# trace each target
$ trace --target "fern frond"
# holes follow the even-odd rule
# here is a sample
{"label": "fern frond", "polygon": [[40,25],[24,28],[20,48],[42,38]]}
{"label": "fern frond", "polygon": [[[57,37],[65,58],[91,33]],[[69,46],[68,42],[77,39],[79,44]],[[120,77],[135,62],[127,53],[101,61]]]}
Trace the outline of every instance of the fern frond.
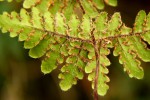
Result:
{"label": "fern frond", "polygon": [[[50,0],[31,0],[33,1],[29,0],[25,0],[24,3],[24,7],[27,8],[31,8],[32,6],[39,5],[43,5],[40,3],[43,3],[44,5],[44,1],[46,6],[48,4],[49,4],[49,7],[52,3],[52,5],[56,5],[54,4],[56,3],[60,0],[54,0],[56,1]],[[104,9],[104,3],[105,3],[111,6],[117,6],[117,0],[98,0],[100,1],[94,0],[89,0],[91,1],[87,1],[87,3],[91,3],[92,6],[98,9]],[[63,1],[63,7],[64,7],[69,4],[70,5],[69,1],[70,2],[71,2],[74,3],[72,2],[80,3],[80,0],[74,1],[76,0],[63,0],[62,2],[61,0],[61,4]],[[47,1],[48,3],[46,3]],[[81,1],[82,3],[82,0]]]}
{"label": "fern frond", "polygon": [[124,67],[124,71],[128,71],[126,72],[128,73],[130,77],[135,77],[139,79],[143,78],[143,74],[144,75],[142,67],[140,66],[140,62],[137,58],[136,60],[136,54],[134,53],[130,50],[130,45],[132,45],[127,42],[130,41],[128,38],[119,38],[121,39],[117,39],[116,41],[114,53],[114,56],[116,56],[120,55],[119,61],[121,65],[122,63]]}
{"label": "fern frond", "polygon": [[144,20],[144,23],[141,25],[144,26],[143,29],[144,30],[148,32],[144,32],[146,33],[141,35],[143,39],[144,40],[148,42],[150,45],[150,12]]}
{"label": "fern frond", "polygon": [[[105,75],[108,74],[109,71],[108,70],[106,67],[110,65],[110,62],[108,58],[106,57],[110,52],[108,48],[104,47],[105,48],[101,48],[100,51],[100,57],[99,55],[100,63],[100,68],[99,68],[100,70],[98,78],[98,86],[97,88],[98,94],[103,96],[108,92],[106,91],[110,88],[109,87],[106,83],[110,81],[110,79]],[[96,76],[95,75],[96,69],[95,65],[96,67],[96,59],[94,59],[89,62],[87,64],[85,68],[85,72],[88,73],[89,73],[88,80],[91,81],[92,81],[92,87],[94,90],[94,80]],[[94,54],[92,58],[95,58],[95,56]],[[95,50],[91,51],[91,52],[95,52],[93,51]]]}
{"label": "fern frond", "polygon": [[[61,89],[65,91],[71,88],[73,84],[74,85],[76,84],[78,79],[83,79],[84,73],[83,75],[85,64],[87,63],[82,59],[85,59],[87,55],[87,51],[86,50],[82,50],[75,47],[78,46],[78,47],[82,47],[83,44],[79,43],[78,43],[71,42],[71,44],[64,48],[68,48],[69,54],[66,59],[66,62],[61,69],[61,73],[59,75],[60,80],[61,78],[60,85]],[[72,45],[72,44],[76,44],[76,46]]]}
{"label": "fern frond", "polygon": [[36,6],[41,12],[49,11],[53,14],[55,15],[57,12],[61,12],[64,13],[65,16],[68,21],[70,18],[70,14],[71,16],[74,11],[74,9],[79,7],[80,6],[83,11],[84,12],[88,15],[94,17],[98,15],[98,11],[97,10],[105,9],[104,8],[104,3],[105,3],[111,6],[117,6],[117,0],[98,0],[100,1],[94,0],[67,0],[60,1],[58,0],[25,0],[23,4],[23,7],[28,9]]}
{"label": "fern frond", "polygon": [[[26,8],[32,8],[30,7],[34,6],[40,2],[40,0],[31,0],[33,1],[29,0],[24,0],[23,6]],[[43,1],[44,1],[45,0],[43,0]]]}
{"label": "fern frond", "polygon": [[145,11],[141,10],[137,15],[136,20],[135,18],[134,31],[133,29],[134,33],[139,33],[143,32],[143,28],[144,26],[143,25],[146,18],[146,14]]}
{"label": "fern frond", "polygon": [[[120,55],[119,62],[124,65],[124,70],[127,71],[130,77],[135,77],[139,79],[143,78],[144,74],[142,67],[140,65],[140,61],[136,58],[139,58],[144,61],[147,62],[149,62],[150,60],[150,56],[149,58],[150,52],[150,51],[146,46],[146,44],[142,41],[140,37],[142,36],[144,39],[143,35],[147,34],[147,31],[149,32],[150,30],[146,30],[145,29],[145,20],[147,23],[146,14],[144,11],[140,11],[137,16],[135,22],[134,27],[132,32],[132,29],[128,28],[121,29],[121,33],[120,34],[124,33],[129,35],[130,36],[116,39],[115,44],[117,44],[113,47],[115,47],[114,54],[114,56],[116,56]],[[140,35],[136,35],[139,34],[140,32]]]}
{"label": "fern frond", "polygon": [[[61,5],[59,1],[55,1],[54,6],[50,11],[46,10],[43,12],[37,7],[32,7],[30,14],[24,9],[20,10],[20,14],[13,12],[9,14],[5,12],[0,17],[0,26],[3,33],[10,32],[10,36],[13,37],[19,36],[19,41],[24,41],[24,48],[30,49],[29,54],[31,57],[36,58],[43,57],[41,68],[42,72],[46,74],[51,72],[59,66],[63,65],[60,72],[59,77],[61,79],[60,86],[62,90],[66,90],[70,89],[72,85],[76,84],[78,79],[82,79],[84,71],[89,74],[88,79],[93,83],[92,87],[94,88],[96,77],[98,81],[97,90],[99,95],[105,95],[109,87],[106,83],[109,82],[109,78],[107,77],[108,71],[107,66],[109,66],[110,62],[107,56],[110,53],[109,48],[114,48],[114,56],[119,56],[119,62],[124,65],[124,70],[127,71],[130,77],[134,77],[139,79],[143,78],[144,73],[142,68],[140,64],[139,58],[146,62],[150,62],[150,53],[148,48],[147,50],[146,44],[142,41],[144,40],[149,43],[150,33],[150,14],[146,15],[145,11],[140,11],[137,16],[135,23],[134,28],[132,29],[124,25],[121,20],[120,14],[116,12],[109,20],[106,12],[97,13],[99,12],[92,13],[95,10],[88,7],[92,7],[95,1],[80,1],[81,6],[85,9],[86,14],[83,14],[82,19],[78,19],[78,17],[73,11],[73,6],[71,6],[71,1],[65,1],[70,3],[66,6],[70,6],[70,11],[65,5],[62,11],[58,11],[60,6],[57,8],[58,5]],[[96,67],[99,67],[99,71],[98,78],[96,75]],[[66,10],[72,15],[60,13]],[[98,66],[96,61],[100,62]],[[49,1],[45,1],[46,5]],[[88,17],[91,13],[92,17]],[[73,1],[74,5],[77,3]]]}
{"label": "fern frond", "polygon": [[117,0],[104,0],[106,4],[110,5],[111,6],[117,6]]}

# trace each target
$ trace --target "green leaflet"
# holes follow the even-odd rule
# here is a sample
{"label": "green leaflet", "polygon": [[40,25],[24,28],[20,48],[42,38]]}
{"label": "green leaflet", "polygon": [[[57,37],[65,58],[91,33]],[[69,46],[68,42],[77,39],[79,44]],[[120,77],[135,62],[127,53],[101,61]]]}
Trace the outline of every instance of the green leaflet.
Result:
{"label": "green leaflet", "polygon": [[[61,72],[58,77],[61,79],[60,84],[59,84],[62,90],[66,91],[67,90],[71,88],[73,84],[74,85],[77,83],[77,79],[83,79],[83,71],[85,66],[85,62],[84,64],[83,60],[81,60],[83,56],[83,50],[82,52],[78,49],[77,49],[75,45],[69,45],[68,44],[67,48],[73,48],[69,50],[69,55],[66,60],[66,63],[61,69],[62,74]],[[78,46],[81,46],[79,43]],[[75,42],[71,43],[73,44]]]}
{"label": "green leaflet", "polygon": [[60,0],[56,0],[54,1],[52,0],[51,3],[52,3],[50,7],[50,11],[54,16],[58,11],[59,13],[60,8],[63,4]]}
{"label": "green leaflet", "polygon": [[74,0],[67,0],[69,1],[65,1],[64,5],[64,9],[62,9],[64,15],[67,21],[71,19],[70,18],[74,11],[74,7],[76,6],[76,1]]}
{"label": "green leaflet", "polygon": [[[40,0],[41,1],[37,3],[41,3],[39,4],[35,4],[37,5],[36,8],[39,8],[37,9],[41,11],[39,12],[44,12],[48,11],[50,6],[53,1],[54,0]],[[40,1],[38,0],[36,0],[38,1]],[[32,0],[30,0],[30,1],[31,1]]]}
{"label": "green leaflet", "polygon": [[91,3],[88,2],[90,1],[85,0],[81,0],[83,1],[80,1],[82,5],[84,10],[85,10],[85,12],[88,16],[92,17],[92,18],[97,16],[98,14],[98,13],[94,7],[93,8]]}
{"label": "green leaflet", "polygon": [[15,37],[21,32],[20,27],[21,29],[21,25],[19,24],[21,24],[19,20],[20,19],[17,19],[18,14],[16,12],[12,12],[10,16],[8,13],[4,12],[3,15],[0,16],[1,17],[0,24],[1,28],[2,26],[2,32],[4,33],[8,31],[12,32],[10,34],[11,37]]}
{"label": "green leaflet", "polygon": [[96,28],[98,32],[102,32],[105,31],[107,25],[106,25],[108,17],[107,19],[107,13],[105,12],[101,12],[96,19],[95,24],[96,24]]}
{"label": "green leaflet", "polygon": [[108,23],[108,30],[107,28],[108,32],[111,32],[107,34],[110,34],[107,36],[113,36],[118,35],[118,29],[122,24],[121,20],[120,13],[114,13],[112,17],[111,18],[111,19]]}
{"label": "green leaflet", "polygon": [[93,0],[93,2],[92,2],[94,6],[98,8],[99,9],[104,9],[104,4],[103,0]]}
{"label": "green leaflet", "polygon": [[[24,47],[27,49],[28,49],[32,48],[38,44],[40,40],[42,40],[46,33],[43,32],[39,30],[32,30],[32,32],[28,34],[28,37],[24,43]],[[41,22],[42,24],[41,20],[40,13],[38,9],[34,8],[32,10],[32,16],[31,25],[32,23],[34,28],[35,26],[37,29],[41,29],[42,31],[43,28]],[[28,20],[24,20],[27,22],[28,24]],[[29,16],[25,17],[28,18],[28,17]]]}
{"label": "green leaflet", "polygon": [[150,44],[150,31],[146,32],[146,33],[142,35],[142,38]]}
{"label": "green leaflet", "polygon": [[21,8],[20,14],[21,20],[22,18],[21,23],[24,24],[25,27],[25,25],[30,27],[28,28],[23,27],[23,33],[22,31],[19,35],[19,41],[23,41],[27,39],[28,37],[28,35],[31,31],[32,33],[32,28],[29,28],[32,26],[30,22],[29,23],[30,19],[30,16],[28,12],[26,10],[22,9]]}
{"label": "green leaflet", "polygon": [[95,22],[96,28],[96,33],[94,34],[96,39],[105,38],[110,36],[114,37],[112,36],[117,36],[119,34],[119,30],[117,30],[121,27],[122,23],[121,20],[120,13],[117,13],[117,12],[113,14],[113,15],[109,21],[107,23],[108,18],[107,17],[107,13],[105,12],[101,12],[103,13],[100,13],[98,17],[97,17]]}
{"label": "green leaflet", "polygon": [[141,35],[143,39],[149,43],[150,45],[150,12],[147,16],[145,25],[144,29],[148,32],[145,32],[145,33]]}
{"label": "green leaflet", "polygon": [[[136,53],[137,51],[137,54],[141,59],[142,60],[145,62],[149,62],[150,61],[150,57],[149,54],[150,56],[150,51],[147,47],[146,49],[146,44],[145,43],[141,41],[140,37],[129,37],[129,42],[131,46],[132,44],[131,50],[135,51]],[[141,53],[141,51],[142,51],[142,52]]]}
{"label": "green leaflet", "polygon": [[150,12],[147,16],[145,26],[145,30],[150,31]]}
{"label": "green leaflet", "polygon": [[[47,74],[51,72],[52,71],[57,68],[57,62],[59,62],[58,59],[59,57],[61,60],[62,56],[59,51],[61,47],[61,44],[58,44],[55,37],[52,37],[52,40],[50,37],[50,41],[49,45],[47,44],[45,47],[45,51],[46,50],[46,46],[47,46],[47,47],[49,51],[47,51],[45,59],[42,61],[41,67],[41,71],[45,74]],[[44,51],[43,54],[45,53]],[[39,47],[38,49],[40,49]],[[42,49],[44,49],[43,47]]]}
{"label": "green leaflet", "polygon": [[86,15],[84,15],[83,18],[81,25],[81,31],[78,36],[80,36],[78,37],[84,40],[85,39],[89,39],[90,38],[91,26],[91,22],[90,18]]}
{"label": "green leaflet", "polygon": [[31,49],[30,48],[29,55],[33,58],[37,58],[41,57],[45,54],[47,50],[49,50],[50,47],[49,46],[52,42],[53,44],[51,37],[47,36],[37,45],[37,46]]}
{"label": "green leaflet", "polygon": [[45,12],[44,14],[44,18],[43,21],[44,19],[44,24],[45,30],[53,32],[54,30],[54,22],[53,17],[50,12]]}
{"label": "green leaflet", "polygon": [[117,6],[117,0],[104,0],[106,4],[110,5],[111,6]]}
{"label": "green leaflet", "polygon": [[61,55],[57,52],[55,51],[52,51],[48,52],[46,56],[48,57],[44,59],[46,60],[43,60],[41,66],[41,70],[44,74],[48,74],[49,73],[58,67],[55,65],[57,64],[57,60],[60,56]]}
{"label": "green leaflet", "polygon": [[35,27],[39,29],[43,29],[42,24],[41,26],[42,22],[41,19],[42,19],[40,15],[40,13],[38,9],[37,8],[33,8],[32,11],[32,18],[31,22],[33,25],[33,27]]}
{"label": "green leaflet", "polygon": [[25,0],[23,4],[24,8],[30,8],[35,5],[38,1],[39,0]]}
{"label": "green leaflet", "polygon": [[44,37],[46,34],[46,33],[41,32],[43,31],[33,30],[34,31],[28,34],[28,38],[25,40],[24,44],[24,48],[29,49],[30,49],[34,47],[38,44],[39,44],[39,40],[40,42]]}
{"label": "green leaflet", "polygon": [[124,35],[129,35],[132,31],[132,29],[128,27],[123,24],[120,30],[121,34]]}
{"label": "green leaflet", "polygon": [[96,29],[96,33],[94,35],[96,39],[103,38],[106,36],[106,32],[105,34],[107,27],[107,19],[108,21],[107,13],[105,12],[101,12],[97,17],[95,23]]}
{"label": "green leaflet", "polygon": [[59,33],[63,35],[66,35],[66,32],[67,28],[64,15],[60,13],[57,13],[55,17],[55,23],[54,21],[55,26],[55,30],[58,34]]}
{"label": "green leaflet", "polygon": [[113,31],[117,29],[121,26],[122,22],[121,21],[120,13],[114,13],[114,14],[111,18],[111,19],[108,23],[108,31]]}
{"label": "green leaflet", "polygon": [[83,69],[85,65],[83,61],[76,57],[76,58],[73,59],[73,61],[77,61],[73,63],[72,61],[71,61],[67,63],[71,63],[72,64],[67,64],[62,67],[61,70],[61,72],[63,73],[59,74],[59,78],[62,79],[60,83],[60,85],[61,89],[65,91],[71,88],[72,85],[77,83],[77,79],[82,79],[83,78],[83,74],[82,69],[83,71],[82,67]]}
{"label": "green leaflet", "polygon": [[78,30],[80,22],[76,15],[74,13],[71,17],[71,19],[68,23],[70,29],[69,30],[70,34],[69,35],[73,37],[78,37],[78,33],[79,31]]}
{"label": "green leaflet", "polygon": [[24,8],[28,9],[33,7],[36,6],[36,8],[42,12],[48,11],[50,4],[51,6],[52,0],[24,0],[23,5]]}
{"label": "green leaflet", "polygon": [[84,50],[88,50],[88,54],[87,55],[88,59],[93,60],[91,59],[95,59],[95,52],[92,44],[86,43],[84,43],[82,47]]}
{"label": "green leaflet", "polygon": [[146,17],[146,15],[145,11],[141,10],[138,14],[135,20],[134,29],[134,33],[139,33],[143,31],[144,25],[144,21]]}

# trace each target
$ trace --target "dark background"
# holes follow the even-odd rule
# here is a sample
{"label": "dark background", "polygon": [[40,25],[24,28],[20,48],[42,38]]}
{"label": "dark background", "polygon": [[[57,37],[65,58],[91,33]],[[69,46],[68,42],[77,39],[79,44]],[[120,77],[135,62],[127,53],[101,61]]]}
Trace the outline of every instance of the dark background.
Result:
{"label": "dark background", "polygon": [[[0,100],[92,100],[92,94],[91,83],[87,79],[87,75],[82,81],[78,81],[77,85],[72,87],[69,91],[65,92],[61,91],[59,87],[59,81],[57,77],[59,70],[55,70],[50,74],[45,75],[41,73],[40,68],[40,63],[41,63],[40,59],[33,59],[28,56],[28,50],[23,49],[23,42],[18,42],[18,38],[10,38],[8,34],[0,34]],[[127,74],[123,71],[123,67],[118,63],[118,57],[114,57],[112,54],[108,56],[112,63],[108,68],[110,71],[108,75],[111,81],[108,84],[110,87],[106,96],[100,98],[100,100],[150,100],[150,63],[142,63],[143,68],[145,72],[144,79],[140,80],[134,79],[129,78]],[[135,17],[139,10],[145,10],[147,13],[150,12],[150,0],[118,0],[118,7],[114,7],[106,6],[105,10],[110,13],[110,15],[117,11],[121,12],[123,22],[128,26],[133,27]],[[22,7],[22,3],[18,3],[14,2],[10,3],[4,2],[0,2],[0,14],[4,11],[10,12],[15,11],[19,12],[20,8]]]}

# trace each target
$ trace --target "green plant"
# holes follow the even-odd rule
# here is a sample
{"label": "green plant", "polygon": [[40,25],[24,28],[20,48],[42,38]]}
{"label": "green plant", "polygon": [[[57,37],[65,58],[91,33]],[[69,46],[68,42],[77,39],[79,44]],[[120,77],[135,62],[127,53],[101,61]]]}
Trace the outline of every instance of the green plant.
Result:
{"label": "green plant", "polygon": [[[108,17],[107,12],[102,12],[105,3],[111,6],[117,6],[117,0],[61,0],[63,1],[57,0],[23,0],[23,8],[21,9],[19,14],[15,12],[10,13],[4,12],[0,17],[0,26],[3,33],[10,32],[10,37],[14,37],[18,36],[19,41],[24,41],[24,49],[30,49],[29,54],[32,58],[38,58],[43,57],[41,69],[44,74],[48,74],[59,66],[61,66],[61,72],[58,77],[61,79],[60,84],[61,89],[65,91],[71,88],[72,85],[76,84],[78,79],[83,79],[84,72],[88,74],[88,80],[92,82],[92,87],[94,90],[94,99],[98,100],[98,94],[104,96],[109,88],[106,83],[109,82],[109,78],[107,77],[108,71],[107,67],[111,64],[107,57],[110,53],[110,48],[114,48],[113,52],[114,56],[119,56],[119,62],[124,65],[124,70],[132,77],[139,79],[143,78],[144,75],[142,67],[140,65],[140,59],[145,62],[150,62],[150,50],[146,46],[146,42],[150,43],[150,13],[146,15],[145,11],[141,10],[137,15],[133,29],[126,26],[121,20],[120,13],[115,12],[109,20]],[[78,14],[77,10],[81,11]]]}

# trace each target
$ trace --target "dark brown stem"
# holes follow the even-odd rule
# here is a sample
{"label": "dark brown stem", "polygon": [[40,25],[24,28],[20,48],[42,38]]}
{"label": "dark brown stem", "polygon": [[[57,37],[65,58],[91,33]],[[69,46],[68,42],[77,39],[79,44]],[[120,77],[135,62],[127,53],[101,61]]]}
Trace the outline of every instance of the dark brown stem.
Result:
{"label": "dark brown stem", "polygon": [[98,48],[96,46],[95,50],[96,62],[95,78],[94,81],[94,100],[98,100],[98,95],[97,90],[98,86],[97,88],[98,84],[98,80],[99,74],[100,60]]}
{"label": "dark brown stem", "polygon": [[94,100],[98,100],[98,95],[97,91],[98,85],[98,80],[100,67],[100,56],[97,42],[95,45],[95,49],[94,47],[95,51],[96,61],[96,63],[95,77],[94,82]]}
{"label": "dark brown stem", "polygon": [[80,1],[81,0],[75,0],[78,2],[81,9],[83,13],[84,15],[85,13],[85,11]]}
{"label": "dark brown stem", "polygon": [[98,83],[99,72],[100,64],[100,56],[99,52],[100,54],[99,48],[100,50],[98,42],[96,41],[93,33],[95,29],[93,29],[91,33],[91,35],[92,39],[95,52],[96,60],[96,68],[95,73],[94,86],[94,100],[98,100],[98,91],[97,93]]}

